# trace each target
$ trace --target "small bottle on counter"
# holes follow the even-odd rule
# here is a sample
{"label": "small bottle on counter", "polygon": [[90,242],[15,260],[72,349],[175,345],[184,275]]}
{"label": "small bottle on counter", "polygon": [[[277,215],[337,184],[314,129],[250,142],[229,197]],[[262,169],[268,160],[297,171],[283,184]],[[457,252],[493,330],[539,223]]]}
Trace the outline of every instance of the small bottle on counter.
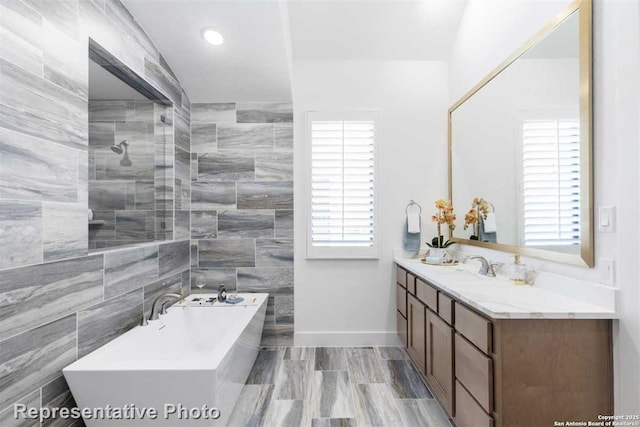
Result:
{"label": "small bottle on counter", "polygon": [[221,303],[226,301],[227,296],[227,292],[224,284],[222,284],[219,286],[218,293],[218,302],[220,302]]}
{"label": "small bottle on counter", "polygon": [[519,254],[514,254],[514,263],[512,266],[510,279],[514,284],[519,285],[526,285],[526,266],[521,263],[520,256]]}

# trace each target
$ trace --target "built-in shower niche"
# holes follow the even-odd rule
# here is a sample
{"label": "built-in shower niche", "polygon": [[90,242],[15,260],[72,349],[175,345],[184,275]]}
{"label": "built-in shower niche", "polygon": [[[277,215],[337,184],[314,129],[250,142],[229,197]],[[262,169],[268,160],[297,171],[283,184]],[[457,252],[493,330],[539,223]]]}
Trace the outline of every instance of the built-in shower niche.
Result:
{"label": "built-in shower niche", "polygon": [[94,42],[90,40],[89,59],[88,145],[89,170],[88,203],[89,250],[98,250],[115,246],[129,245],[159,240],[169,240],[173,238],[173,135],[172,129],[173,105],[168,99],[138,75]]}

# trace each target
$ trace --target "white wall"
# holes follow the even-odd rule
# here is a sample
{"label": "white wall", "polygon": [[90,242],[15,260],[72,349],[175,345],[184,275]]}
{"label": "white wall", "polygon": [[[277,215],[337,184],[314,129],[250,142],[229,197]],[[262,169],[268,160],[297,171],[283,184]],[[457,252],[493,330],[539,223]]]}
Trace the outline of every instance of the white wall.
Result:
{"label": "white wall", "polygon": [[[636,414],[640,406],[640,310],[639,247],[640,229],[638,225],[640,215],[638,190],[640,183],[638,168],[640,157],[638,119],[640,115],[640,4],[635,1],[613,0],[596,0],[594,6],[594,150],[595,206],[612,205],[617,206],[617,233],[605,234],[596,232],[595,240],[596,268],[588,269],[531,259],[524,260],[530,267],[595,281],[602,279],[600,258],[611,258],[616,260],[616,285],[619,289],[619,309],[621,320],[614,323],[614,360],[615,410],[617,414]],[[532,1],[476,0],[469,3],[461,24],[450,66],[450,103],[453,103],[559,12],[570,1]],[[495,259],[507,260],[506,254],[464,246],[465,251],[482,253]]]}
{"label": "white wall", "polygon": [[[409,61],[293,61],[293,87],[295,116],[295,189],[295,345],[351,345],[396,344],[395,290],[392,277],[392,248],[401,246],[405,207],[411,198],[423,206],[423,242],[433,237],[435,229],[430,221],[435,200],[446,195],[446,153],[447,65],[443,62]],[[305,167],[306,143],[304,137],[304,112],[313,111],[336,111],[373,110],[379,112],[378,134],[377,138],[379,162],[378,179],[379,235],[382,251],[378,261],[306,260],[305,255],[306,198],[305,187],[309,174]]]}

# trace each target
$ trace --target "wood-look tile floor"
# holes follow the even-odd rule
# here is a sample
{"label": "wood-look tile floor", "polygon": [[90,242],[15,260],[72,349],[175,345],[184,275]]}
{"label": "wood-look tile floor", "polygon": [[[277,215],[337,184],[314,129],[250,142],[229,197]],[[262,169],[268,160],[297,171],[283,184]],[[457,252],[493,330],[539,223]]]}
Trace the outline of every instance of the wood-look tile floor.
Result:
{"label": "wood-look tile floor", "polygon": [[403,348],[397,347],[319,347],[315,348],[280,347],[261,349],[253,368],[228,423],[232,427],[345,427],[368,426],[399,427],[449,427],[453,425],[425,385]]}

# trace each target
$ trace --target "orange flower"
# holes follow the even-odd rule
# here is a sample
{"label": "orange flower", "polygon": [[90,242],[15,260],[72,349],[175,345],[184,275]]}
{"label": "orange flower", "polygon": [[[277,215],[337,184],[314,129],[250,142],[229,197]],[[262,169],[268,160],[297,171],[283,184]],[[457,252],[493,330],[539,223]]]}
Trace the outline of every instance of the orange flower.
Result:
{"label": "orange flower", "polygon": [[472,208],[477,208],[478,212],[478,213],[482,213],[483,218],[486,219],[489,212],[489,205],[487,201],[482,198],[474,198],[471,204]]}
{"label": "orange flower", "polygon": [[474,224],[477,223],[478,219],[477,215],[476,210],[472,208],[465,214],[465,218],[464,229],[466,230],[469,226]]}
{"label": "orange flower", "polygon": [[439,199],[435,204],[435,205],[438,210],[435,215],[432,216],[432,221],[438,224],[447,224],[450,230],[454,230],[455,226],[456,215],[453,213],[454,209],[452,203],[443,199]]}
{"label": "orange flower", "polygon": [[432,247],[447,247],[454,243],[449,240],[443,243],[443,237],[441,231],[441,225],[446,224],[450,230],[454,230],[456,226],[455,224],[456,216],[454,213],[454,208],[451,201],[448,201],[444,199],[438,199],[435,204],[437,211],[432,217],[433,222],[437,223],[437,227],[438,235],[432,239],[431,243],[426,243]]}
{"label": "orange flower", "polygon": [[435,202],[435,207],[439,209],[445,209],[450,202],[448,202],[444,199],[440,199]]}

